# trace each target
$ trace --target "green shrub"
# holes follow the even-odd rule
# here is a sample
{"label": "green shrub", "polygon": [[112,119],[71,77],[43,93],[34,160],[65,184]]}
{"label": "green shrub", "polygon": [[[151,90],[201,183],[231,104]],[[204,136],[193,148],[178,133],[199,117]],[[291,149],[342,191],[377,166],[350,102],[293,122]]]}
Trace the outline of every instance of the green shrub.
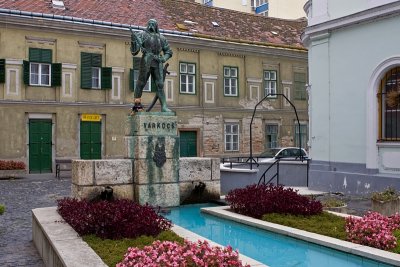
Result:
{"label": "green shrub", "polygon": [[321,214],[306,216],[299,215],[279,214],[275,213],[267,214],[262,217],[263,220],[266,221],[291,227],[302,230],[332,237],[337,238],[342,240],[346,240],[345,223],[345,219],[341,217],[331,214],[327,212],[322,212]]}
{"label": "green shrub", "polygon": [[321,202],[324,208],[343,207],[346,203],[343,201],[339,199],[333,198],[326,198],[328,199],[321,200]]}
{"label": "green shrub", "polygon": [[240,188],[230,191],[226,197],[226,200],[230,205],[233,211],[237,213],[256,218],[261,218],[263,214],[271,213],[275,213],[299,215],[312,215],[322,213],[322,205],[319,201],[313,200],[305,196],[299,195],[297,191],[292,188],[285,188],[281,185],[276,186],[271,184],[267,185],[263,184],[259,185],[253,184],[255,185],[250,185],[245,188]]}
{"label": "green shrub", "polygon": [[5,211],[5,206],[1,204],[0,205],[0,215],[2,215]]}
{"label": "green shrub", "polygon": [[122,239],[116,240],[106,239],[102,239],[93,235],[83,236],[83,240],[97,253],[108,266],[116,266],[116,264],[122,261],[126,252],[127,252],[129,247],[135,247],[142,248],[151,245],[154,241],[158,240],[163,241],[175,241],[183,244],[183,238],[179,237],[178,235],[171,231],[162,231],[159,235],[155,237],[149,236],[141,236],[135,239]]}
{"label": "green shrub", "polygon": [[385,202],[395,200],[399,198],[400,194],[396,189],[392,187],[389,187],[384,190],[385,191],[379,192],[374,192],[372,195],[371,199],[378,201],[382,201]]}

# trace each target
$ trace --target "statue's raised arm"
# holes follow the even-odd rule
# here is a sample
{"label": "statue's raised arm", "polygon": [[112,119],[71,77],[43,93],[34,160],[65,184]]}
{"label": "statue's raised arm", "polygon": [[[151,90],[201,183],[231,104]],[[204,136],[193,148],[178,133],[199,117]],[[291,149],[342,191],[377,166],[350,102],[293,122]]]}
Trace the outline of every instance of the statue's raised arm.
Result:
{"label": "statue's raised arm", "polygon": [[141,46],[141,39],[140,41],[139,33],[134,32],[132,28],[130,27],[129,27],[131,34],[131,48],[130,46],[131,53],[134,57],[135,56],[139,53]]}

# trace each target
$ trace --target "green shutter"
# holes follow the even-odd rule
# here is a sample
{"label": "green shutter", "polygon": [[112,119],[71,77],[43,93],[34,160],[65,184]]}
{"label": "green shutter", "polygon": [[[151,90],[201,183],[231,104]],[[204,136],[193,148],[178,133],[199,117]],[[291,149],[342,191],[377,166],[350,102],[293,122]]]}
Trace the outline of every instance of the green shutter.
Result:
{"label": "green shutter", "polygon": [[91,89],[92,87],[92,54],[88,53],[81,52],[81,88],[86,89]]}
{"label": "green shutter", "polygon": [[33,62],[44,63],[52,63],[52,51],[53,50],[49,49],[30,48],[29,49],[29,61]]}
{"label": "green shutter", "polygon": [[110,67],[104,67],[102,68],[101,69],[101,89],[111,89],[112,87],[112,68]]}
{"label": "green shutter", "polygon": [[23,81],[25,85],[29,85],[30,81],[30,62],[24,60],[23,63]]}
{"label": "green shutter", "polygon": [[0,83],[5,83],[5,59],[0,59]]}
{"label": "green shutter", "polygon": [[53,63],[52,66],[51,82],[51,86],[61,86],[61,82],[62,64],[60,63]]}
{"label": "green shutter", "polygon": [[92,59],[91,66],[94,67],[101,67],[102,65],[102,55],[100,54],[90,54],[92,58],[91,61]]}
{"label": "green shutter", "polygon": [[130,91],[134,91],[134,77],[135,79],[134,74],[134,70],[132,69],[130,69],[129,78],[129,87]]}

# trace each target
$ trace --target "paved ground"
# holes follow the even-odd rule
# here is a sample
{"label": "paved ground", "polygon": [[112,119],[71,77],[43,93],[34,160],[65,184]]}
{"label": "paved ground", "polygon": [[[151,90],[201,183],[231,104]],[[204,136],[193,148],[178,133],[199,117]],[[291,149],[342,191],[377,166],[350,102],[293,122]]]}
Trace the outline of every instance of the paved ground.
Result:
{"label": "paved ground", "polygon": [[25,266],[43,267],[44,265],[32,241],[32,220],[31,209],[42,207],[56,206],[56,200],[70,195],[71,184],[71,180],[67,178],[63,178],[59,180],[55,179],[53,175],[31,175],[26,178],[11,180],[0,180],[0,203],[6,205],[6,212],[0,216],[0,266],[4,267]]}

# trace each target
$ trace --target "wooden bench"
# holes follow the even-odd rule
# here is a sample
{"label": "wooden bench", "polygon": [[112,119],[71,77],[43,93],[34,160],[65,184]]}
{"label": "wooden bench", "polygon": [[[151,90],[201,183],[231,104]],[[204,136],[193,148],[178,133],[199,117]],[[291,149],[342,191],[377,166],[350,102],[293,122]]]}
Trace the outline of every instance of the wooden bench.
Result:
{"label": "wooden bench", "polygon": [[64,171],[71,171],[72,169],[72,159],[68,158],[57,158],[55,159],[56,169],[56,178],[60,179],[61,172]]}

